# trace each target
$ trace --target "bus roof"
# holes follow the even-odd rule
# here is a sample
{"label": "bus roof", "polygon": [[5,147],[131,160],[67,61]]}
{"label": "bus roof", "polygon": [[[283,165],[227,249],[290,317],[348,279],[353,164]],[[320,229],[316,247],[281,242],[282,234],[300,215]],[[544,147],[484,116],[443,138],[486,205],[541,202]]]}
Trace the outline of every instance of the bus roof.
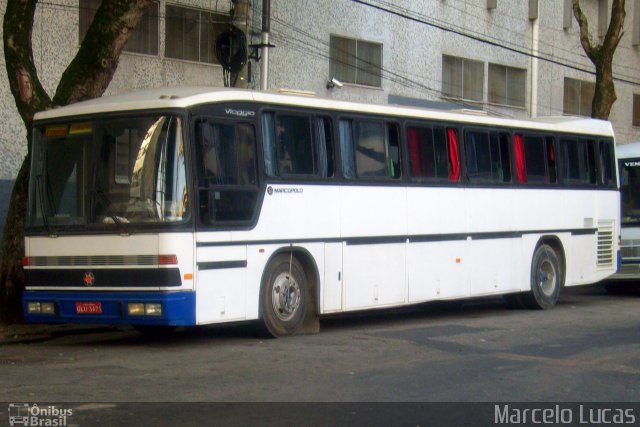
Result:
{"label": "bus roof", "polygon": [[616,145],[616,156],[619,158],[640,158],[640,142],[633,142],[635,143],[622,144]]}
{"label": "bus roof", "polygon": [[428,119],[462,123],[481,124],[529,129],[551,130],[583,134],[593,134],[613,137],[613,130],[610,122],[580,117],[565,116],[553,117],[545,117],[524,120],[503,118],[465,111],[429,109],[425,108],[391,105],[358,103],[314,96],[304,92],[297,91],[262,92],[244,89],[208,87],[163,87],[102,97],[40,112],[35,115],[35,120],[49,120],[104,113],[132,111],[136,110],[181,109],[207,103],[253,101],[268,104],[278,104],[341,111],[371,113],[392,116],[414,117],[418,119]]}

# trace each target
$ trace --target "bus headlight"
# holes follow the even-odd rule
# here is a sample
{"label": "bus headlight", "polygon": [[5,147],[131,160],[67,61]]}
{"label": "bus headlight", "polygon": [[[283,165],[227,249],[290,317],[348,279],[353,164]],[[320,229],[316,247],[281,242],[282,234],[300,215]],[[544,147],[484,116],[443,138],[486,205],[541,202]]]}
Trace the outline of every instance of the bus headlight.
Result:
{"label": "bus headlight", "polygon": [[27,302],[27,310],[28,314],[36,314],[55,315],[55,304],[52,302]]}
{"label": "bus headlight", "polygon": [[42,302],[40,306],[41,308],[41,314],[44,314],[51,315],[55,314],[55,306],[53,302]]}
{"label": "bus headlight", "polygon": [[145,315],[150,316],[161,316],[162,314],[162,309],[161,304],[155,303],[148,303],[146,304],[145,305]]}
{"label": "bus headlight", "polygon": [[145,312],[144,303],[128,303],[128,314],[131,316],[141,316],[145,314]]}
{"label": "bus headlight", "polygon": [[162,305],[159,303],[128,303],[127,310],[129,316],[162,316]]}

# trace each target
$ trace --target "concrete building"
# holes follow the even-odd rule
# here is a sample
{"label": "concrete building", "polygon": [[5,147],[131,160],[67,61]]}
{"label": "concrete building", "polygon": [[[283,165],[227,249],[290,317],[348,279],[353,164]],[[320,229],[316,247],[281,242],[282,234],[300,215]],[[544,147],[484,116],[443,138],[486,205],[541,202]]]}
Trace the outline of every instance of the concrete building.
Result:
{"label": "concrete building", "polygon": [[[425,0],[418,2],[407,0],[271,0],[271,25],[270,40],[276,47],[269,50],[268,89],[284,87],[316,92],[319,96],[379,103],[411,102],[426,105],[464,105],[509,118],[568,114],[589,115],[594,78],[593,69],[580,44],[578,27],[572,14],[571,0]],[[141,88],[182,85],[223,85],[223,73],[213,54],[213,43],[217,35],[231,21],[230,10],[233,4],[249,3],[245,0],[158,0],[134,33],[106,94],[112,94]],[[33,51],[40,78],[46,90],[53,94],[63,71],[75,54],[94,12],[102,0],[39,1],[33,34]],[[625,34],[616,52],[614,69],[618,99],[610,116],[619,144],[640,140],[640,0],[627,0]],[[1,68],[0,118],[3,130],[0,134],[0,221],[3,225],[12,184],[26,152],[25,133],[8,86],[6,68]],[[602,36],[608,23],[611,0],[582,0],[594,37]],[[261,0],[253,0],[234,22],[246,30],[248,43],[260,43],[261,18]],[[246,85],[251,88],[260,89],[260,62],[250,59]],[[327,84],[333,76],[343,83],[342,87]],[[0,0],[0,10],[5,11],[7,0]]]}

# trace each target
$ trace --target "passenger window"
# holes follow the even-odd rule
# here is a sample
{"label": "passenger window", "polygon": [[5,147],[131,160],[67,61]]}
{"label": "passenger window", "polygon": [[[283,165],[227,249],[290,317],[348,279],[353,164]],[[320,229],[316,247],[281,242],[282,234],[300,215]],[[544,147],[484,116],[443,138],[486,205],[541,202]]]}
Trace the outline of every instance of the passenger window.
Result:
{"label": "passenger window", "polygon": [[567,183],[580,184],[596,184],[595,140],[562,139],[561,142],[561,148],[563,156],[563,177]]}
{"label": "passenger window", "polygon": [[333,176],[333,153],[331,120],[327,117],[312,117],[304,115],[296,115],[264,113],[262,117],[265,170],[268,176],[313,176],[325,178]]}
{"label": "passenger window", "polygon": [[509,141],[508,134],[504,133],[480,131],[467,131],[465,138],[465,150],[467,173],[470,181],[475,182],[509,182],[511,178],[510,170],[509,149]]}
{"label": "passenger window", "polygon": [[473,182],[482,181],[491,181],[491,154],[489,140],[489,134],[486,132],[480,132],[468,131],[465,135],[465,154],[467,173],[469,180]]}
{"label": "passenger window", "polygon": [[356,169],[358,177],[383,177],[387,176],[386,155],[384,132],[384,124],[375,122],[357,122],[355,129],[355,149]]}
{"label": "passenger window", "polygon": [[329,117],[317,117],[314,121],[314,144],[316,148],[316,152],[318,161],[318,172],[319,176],[325,178],[334,176],[334,164],[333,145],[331,121]]}
{"label": "passenger window", "polygon": [[546,149],[547,163],[549,182],[553,184],[557,183],[557,166],[556,157],[557,159],[555,144],[555,139],[552,137],[545,137]]}
{"label": "passenger window", "polygon": [[398,179],[401,175],[401,170],[399,141],[397,127],[393,124],[371,121],[361,121],[344,119],[339,122],[340,143],[343,173],[346,178],[391,178]]}
{"label": "passenger window", "polygon": [[313,175],[316,171],[314,167],[314,154],[312,144],[310,122],[308,117],[304,116],[297,116],[277,115],[275,126],[276,162],[278,172],[280,176],[293,175]]}
{"label": "passenger window", "polygon": [[548,181],[545,164],[545,149],[544,138],[535,136],[524,136],[524,149],[525,165],[527,177],[527,182],[532,183],[547,183]]}
{"label": "passenger window", "polygon": [[616,187],[615,171],[613,149],[613,145],[611,141],[600,141],[599,159],[600,161],[600,183],[605,186],[609,186]]}
{"label": "passenger window", "polygon": [[449,160],[445,130],[441,128],[411,126],[407,128],[407,141],[408,145],[411,176],[415,178],[424,178],[447,179],[449,175]]}

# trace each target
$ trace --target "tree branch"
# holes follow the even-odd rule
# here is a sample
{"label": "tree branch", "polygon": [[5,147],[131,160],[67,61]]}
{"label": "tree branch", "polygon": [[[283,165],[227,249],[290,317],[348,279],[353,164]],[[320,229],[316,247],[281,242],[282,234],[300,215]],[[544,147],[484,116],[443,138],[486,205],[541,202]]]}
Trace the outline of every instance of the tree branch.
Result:
{"label": "tree branch", "polygon": [[585,52],[591,61],[595,64],[596,59],[596,55],[589,36],[589,30],[588,21],[582,10],[580,6],[580,0],[572,0],[573,12],[580,29],[580,41],[583,48]]}
{"label": "tree branch", "polygon": [[624,21],[626,16],[625,7],[625,0],[614,0],[612,4],[610,23],[601,48],[604,54],[610,54],[612,57],[619,42],[624,34],[622,30]]}
{"label": "tree branch", "polygon": [[44,89],[39,80],[33,58],[32,43],[32,30],[37,0],[8,0],[3,22],[3,41],[6,67],[10,89],[14,98],[19,113],[27,129],[31,129],[34,113],[51,107],[51,99]]}
{"label": "tree branch", "polygon": [[65,71],[62,77],[53,100],[55,105],[64,105],[101,96],[109,85],[117,68],[120,54],[128,41],[133,29],[139,21],[150,4],[152,0],[103,0],[77,54]]}

